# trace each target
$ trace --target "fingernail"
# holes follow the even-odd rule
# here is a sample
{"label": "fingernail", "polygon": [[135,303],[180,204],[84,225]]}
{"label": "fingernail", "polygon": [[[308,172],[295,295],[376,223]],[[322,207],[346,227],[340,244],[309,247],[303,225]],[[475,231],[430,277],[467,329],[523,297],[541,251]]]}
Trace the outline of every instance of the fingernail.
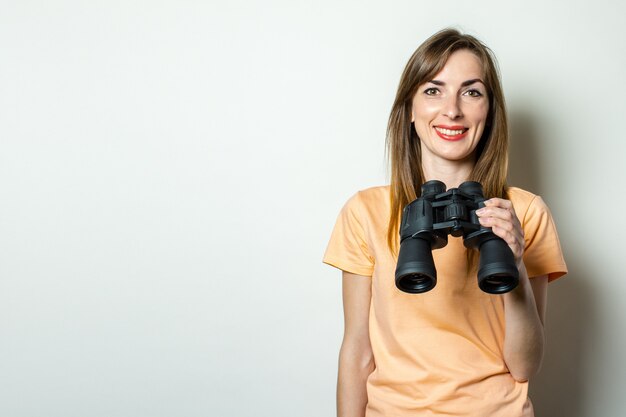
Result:
{"label": "fingernail", "polygon": [[479,215],[480,215],[484,214],[485,210],[484,208],[479,208],[481,209],[476,210],[476,214]]}

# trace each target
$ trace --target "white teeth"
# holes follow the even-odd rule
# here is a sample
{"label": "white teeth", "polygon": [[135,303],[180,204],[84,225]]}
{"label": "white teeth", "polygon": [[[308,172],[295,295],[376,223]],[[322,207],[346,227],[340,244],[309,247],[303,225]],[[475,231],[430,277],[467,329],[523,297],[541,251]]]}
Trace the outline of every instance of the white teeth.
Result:
{"label": "white teeth", "polygon": [[462,134],[464,131],[464,129],[458,130],[453,130],[436,127],[435,129],[441,133],[442,133],[449,136],[453,136]]}

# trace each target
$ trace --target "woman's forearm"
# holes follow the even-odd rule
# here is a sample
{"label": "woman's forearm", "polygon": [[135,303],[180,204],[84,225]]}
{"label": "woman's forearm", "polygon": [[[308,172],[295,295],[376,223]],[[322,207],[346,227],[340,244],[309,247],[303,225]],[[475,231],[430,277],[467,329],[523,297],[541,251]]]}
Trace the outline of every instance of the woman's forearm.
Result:
{"label": "woman's forearm", "polygon": [[[509,293],[504,294],[505,324],[504,359],[513,378],[519,381],[526,381],[537,373],[542,362],[545,340],[544,329],[541,314],[538,310],[534,292],[525,267],[522,262],[520,269],[520,281],[518,287]],[[546,291],[547,277],[536,278],[544,281],[540,287],[540,291]]]}
{"label": "woman's forearm", "polygon": [[337,389],[337,417],[364,417],[367,400],[366,382],[368,377],[373,371],[375,367],[373,356],[370,350],[365,350],[349,342],[344,341],[341,348],[339,359],[339,367]]}

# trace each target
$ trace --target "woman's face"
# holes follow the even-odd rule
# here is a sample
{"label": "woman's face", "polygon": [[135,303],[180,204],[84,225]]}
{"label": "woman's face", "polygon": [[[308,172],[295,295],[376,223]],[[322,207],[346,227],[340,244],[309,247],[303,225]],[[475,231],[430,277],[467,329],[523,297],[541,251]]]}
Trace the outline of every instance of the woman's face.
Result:
{"label": "woman's face", "polygon": [[489,101],[486,87],[483,80],[483,69],[477,56],[468,50],[459,50],[452,54],[441,71],[432,79],[420,86],[412,101],[412,120],[421,142],[422,158],[434,158],[438,160],[459,161],[474,160],[474,153],[483,133],[489,109]]}

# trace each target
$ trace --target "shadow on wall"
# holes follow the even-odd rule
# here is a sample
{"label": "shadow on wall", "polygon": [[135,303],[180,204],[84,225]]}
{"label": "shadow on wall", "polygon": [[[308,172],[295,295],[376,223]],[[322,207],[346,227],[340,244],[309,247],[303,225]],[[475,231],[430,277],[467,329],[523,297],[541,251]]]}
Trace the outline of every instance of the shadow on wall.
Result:
{"label": "shadow on wall", "polygon": [[[547,343],[542,370],[530,383],[530,396],[534,406],[536,416],[553,416],[586,417],[585,371],[590,365],[590,359],[593,354],[589,341],[597,340],[597,319],[594,306],[593,291],[584,279],[592,273],[584,268],[591,262],[585,262],[585,255],[577,250],[577,245],[563,245],[571,251],[564,253],[570,274],[549,285],[546,331]],[[533,128],[532,118],[527,114],[510,114],[512,139],[510,151],[509,183],[529,190],[537,194],[542,194],[542,162],[546,158],[540,158],[540,139]]]}
{"label": "shadow on wall", "polygon": [[537,194],[541,194],[541,177],[542,179],[541,165],[538,161],[539,152],[539,138],[533,128],[532,119],[528,114],[515,113],[509,115],[511,134],[512,138],[509,151],[509,185],[516,186],[522,188]]}
{"label": "shadow on wall", "polygon": [[537,417],[548,416],[589,417],[585,386],[585,372],[589,368],[592,355],[589,342],[598,338],[594,331],[596,319],[591,297],[592,289],[584,286],[584,275],[589,276],[590,271],[584,271],[583,264],[575,254],[566,255],[569,271],[576,271],[550,285],[548,301],[548,314],[546,327],[547,335],[547,345],[543,365],[539,374],[531,381],[530,395]]}

